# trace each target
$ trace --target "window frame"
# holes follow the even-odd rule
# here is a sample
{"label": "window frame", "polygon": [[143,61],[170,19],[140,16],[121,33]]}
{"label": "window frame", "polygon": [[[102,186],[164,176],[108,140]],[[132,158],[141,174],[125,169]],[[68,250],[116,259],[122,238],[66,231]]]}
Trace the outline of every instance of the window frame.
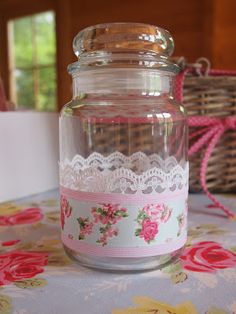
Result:
{"label": "window frame", "polygon": [[[33,87],[33,92],[35,103],[33,109],[40,110],[40,105],[38,99],[39,94],[38,91],[40,87],[39,80],[39,70],[43,69],[52,68],[56,71],[56,50],[55,53],[55,62],[45,64],[41,64],[37,62],[37,56],[36,49],[33,49],[33,56],[32,54],[33,62],[33,66],[16,66],[14,63],[14,50],[12,46],[14,43],[14,29],[13,31],[14,26],[13,24],[16,19],[8,20],[7,30],[8,28],[8,39],[9,47],[8,58],[9,66],[8,71],[9,79],[8,77],[9,85],[9,97],[11,101],[15,104],[18,109],[17,93],[15,89],[16,86],[13,72],[17,69],[17,70],[28,71],[32,71]],[[33,20],[36,15],[48,12],[52,12],[54,15],[54,23],[56,22],[55,15],[55,11],[51,10],[47,10],[49,11],[38,12],[31,15],[24,16],[19,18],[31,18],[32,28],[32,35],[33,45],[35,45],[36,36],[35,31],[35,25]],[[55,99],[56,103],[53,111],[57,111],[57,85],[55,81]],[[56,49],[56,42],[55,47]],[[55,35],[56,38],[56,32]]]}
{"label": "window frame", "polygon": [[[57,100],[61,98],[60,91],[59,93],[60,87],[58,83],[58,52],[57,54],[58,47],[57,38],[58,40],[57,16],[59,3],[56,5],[56,1],[50,0],[33,1],[29,0],[10,0],[1,0],[0,3],[0,61],[0,75],[2,79],[7,99],[10,99],[11,93],[11,85],[12,85],[10,81],[11,77],[10,72],[11,59],[10,46],[9,30],[8,26],[10,21],[15,19],[37,14],[42,13],[48,11],[53,11],[55,16],[56,36],[56,62],[55,66],[56,74],[56,86],[57,84],[56,93],[56,98]],[[61,108],[61,104],[57,101],[57,109]],[[64,0],[59,0],[60,2]],[[14,7],[14,10],[11,9]]]}

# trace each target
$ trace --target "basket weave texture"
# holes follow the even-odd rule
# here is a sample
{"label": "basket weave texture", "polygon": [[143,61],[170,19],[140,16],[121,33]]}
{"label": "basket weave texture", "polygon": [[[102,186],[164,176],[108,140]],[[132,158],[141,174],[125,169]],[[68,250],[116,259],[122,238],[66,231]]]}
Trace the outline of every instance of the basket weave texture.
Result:
{"label": "basket weave texture", "polygon": [[[187,110],[189,116],[194,115],[201,116],[199,115],[224,118],[230,116],[236,116],[236,76],[230,76],[224,75],[216,76],[210,72],[208,75],[199,76],[194,74],[189,73],[185,76],[183,88],[183,104]],[[207,170],[206,179],[207,187],[213,192],[236,192],[236,132],[232,130],[228,130],[223,135],[217,144],[210,158]],[[190,158],[190,191],[200,191],[200,166],[207,144],[201,150]],[[199,127],[197,128],[190,127],[190,134],[195,131],[199,130]],[[190,139],[190,146],[192,144]]]}
{"label": "basket weave texture", "polygon": [[[214,70],[208,71],[207,76],[204,72],[200,75],[194,70],[186,73],[183,83],[183,90],[181,90],[181,95],[183,92],[183,104],[187,111],[189,116],[205,116],[223,118],[234,116],[236,119],[236,72],[228,74]],[[152,153],[152,129],[149,124],[135,124],[130,126],[129,130],[121,124],[117,126],[102,124],[96,126],[96,131],[92,135],[92,142],[95,147],[90,147],[100,153],[109,154],[112,147],[116,147],[121,152],[126,155],[140,150],[148,154]],[[227,130],[220,139],[215,148],[210,158],[207,169],[206,178],[206,182],[208,189],[212,192],[236,192],[236,130]],[[200,151],[191,156],[190,161],[190,192],[197,192],[202,190],[200,183],[200,166],[206,149],[209,143],[201,147]],[[190,134],[201,129],[203,127],[190,127]],[[129,153],[127,150],[127,139],[130,138]],[[189,148],[194,143],[190,139]],[[105,128],[106,132],[102,132]]]}

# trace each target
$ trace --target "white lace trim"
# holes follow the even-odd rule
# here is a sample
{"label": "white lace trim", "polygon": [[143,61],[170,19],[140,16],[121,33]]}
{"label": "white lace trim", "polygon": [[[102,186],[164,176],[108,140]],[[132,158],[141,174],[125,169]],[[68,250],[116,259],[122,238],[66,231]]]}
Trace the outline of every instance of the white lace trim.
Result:
{"label": "white lace trim", "polygon": [[128,157],[119,152],[115,152],[110,155],[105,157],[98,153],[93,153],[86,159],[79,155],[77,155],[70,161],[67,159],[60,164],[60,184],[65,187],[75,190],[94,192],[106,192],[123,193],[127,194],[140,192],[146,194],[159,192],[160,193],[166,190],[172,191],[179,190],[188,186],[188,164],[184,167],[180,166],[177,161],[173,156],[163,160],[159,155],[155,154],[148,156],[142,152],[138,152]]}

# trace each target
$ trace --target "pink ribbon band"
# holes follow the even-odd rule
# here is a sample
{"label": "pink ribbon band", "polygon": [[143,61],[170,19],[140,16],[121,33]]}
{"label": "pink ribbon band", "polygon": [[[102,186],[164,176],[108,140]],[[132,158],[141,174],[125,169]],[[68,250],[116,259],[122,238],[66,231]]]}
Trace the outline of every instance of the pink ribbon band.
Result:
{"label": "pink ribbon band", "polygon": [[75,251],[86,254],[104,257],[119,257],[128,258],[147,257],[154,256],[171,253],[179,249],[185,245],[187,238],[186,234],[177,240],[172,242],[144,247],[104,247],[92,244],[85,243],[78,240],[69,239],[69,238],[62,234],[62,242],[69,248]]}
{"label": "pink ribbon band", "polygon": [[178,192],[163,192],[162,194],[158,193],[152,194],[129,194],[107,193],[101,193],[91,192],[77,191],[61,186],[60,189],[61,194],[67,197],[82,201],[93,201],[97,203],[101,202],[116,203],[123,203],[133,205],[144,205],[148,203],[164,202],[171,199],[175,199],[184,195],[187,197],[188,193],[188,189],[184,188]]}

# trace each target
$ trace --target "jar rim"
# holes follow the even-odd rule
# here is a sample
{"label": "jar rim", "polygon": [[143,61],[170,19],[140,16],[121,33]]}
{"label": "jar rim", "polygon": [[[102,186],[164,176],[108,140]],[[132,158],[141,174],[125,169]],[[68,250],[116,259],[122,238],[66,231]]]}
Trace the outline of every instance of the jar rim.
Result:
{"label": "jar rim", "polygon": [[79,59],[84,54],[97,52],[100,51],[127,51],[132,52],[136,51],[156,54],[167,58],[169,56],[174,52],[174,42],[170,32],[160,27],[143,23],[123,22],[117,22],[115,23],[106,23],[90,26],[80,31],[75,37],[73,41],[73,49],[75,54]]}
{"label": "jar rim", "polygon": [[[67,70],[70,75],[74,76],[78,75],[79,71],[83,70],[84,71],[90,71],[96,68],[96,70],[101,69],[112,67],[114,72],[117,69],[128,67],[124,64],[119,66],[114,67],[113,64],[117,61],[118,55],[110,57],[102,57],[103,61],[100,65],[99,62],[98,56],[90,56],[81,62],[81,60],[72,63],[68,65]],[[133,63],[132,65],[128,65],[129,68],[144,68],[147,70],[154,70],[166,72],[170,75],[175,75],[180,72],[180,67],[176,64],[168,60],[154,59],[149,59],[151,60],[146,59],[142,61],[146,64],[145,65],[141,65],[138,58],[134,59],[134,56],[127,55],[125,60],[129,60],[133,57],[132,61]],[[136,61],[136,63],[133,62]]]}

